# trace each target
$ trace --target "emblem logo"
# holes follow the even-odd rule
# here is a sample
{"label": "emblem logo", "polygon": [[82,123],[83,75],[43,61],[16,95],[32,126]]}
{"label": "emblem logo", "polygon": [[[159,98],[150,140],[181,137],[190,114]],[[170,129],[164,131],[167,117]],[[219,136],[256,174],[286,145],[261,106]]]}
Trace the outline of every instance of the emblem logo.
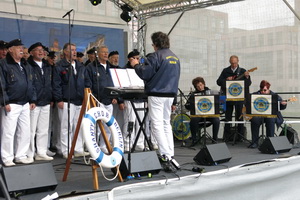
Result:
{"label": "emblem logo", "polygon": [[264,112],[269,109],[270,104],[266,98],[262,97],[259,97],[255,99],[253,103],[254,107],[255,110],[259,112]]}
{"label": "emblem logo", "polygon": [[235,97],[239,96],[242,92],[242,86],[238,83],[234,83],[230,84],[230,85],[228,89],[229,90],[229,94]]}
{"label": "emblem logo", "polygon": [[211,99],[205,98],[201,98],[197,103],[197,107],[200,112],[205,113],[209,112],[212,108],[213,105],[211,101],[209,100]]}

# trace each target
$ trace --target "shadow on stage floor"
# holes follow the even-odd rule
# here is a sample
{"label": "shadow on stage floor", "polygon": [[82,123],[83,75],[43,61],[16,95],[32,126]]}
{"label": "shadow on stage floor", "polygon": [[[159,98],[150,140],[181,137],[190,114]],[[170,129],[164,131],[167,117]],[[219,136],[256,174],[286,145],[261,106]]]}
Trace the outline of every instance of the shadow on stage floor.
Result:
{"label": "shadow on stage floor", "polygon": [[[60,197],[74,196],[78,196],[82,194],[92,193],[102,191],[108,191],[116,187],[128,184],[159,180],[169,179],[178,177],[182,177],[193,174],[199,173],[192,170],[194,168],[204,168],[203,174],[204,173],[224,169],[243,164],[269,159],[292,156],[297,155],[300,150],[299,148],[293,148],[288,152],[276,154],[263,154],[257,149],[253,149],[247,148],[250,143],[244,142],[239,142],[234,145],[230,141],[226,145],[232,157],[229,162],[221,163],[217,165],[209,166],[204,166],[196,164],[193,159],[197,155],[200,150],[201,145],[197,145],[191,148],[189,146],[191,141],[187,141],[185,146],[182,145],[182,141],[175,141],[175,158],[181,166],[181,170],[179,170],[175,173],[168,173],[161,171],[157,174],[152,175],[152,177],[144,176],[138,177],[130,180],[126,180],[123,182],[119,182],[118,179],[111,181],[106,180],[103,175],[104,175],[109,179],[113,178],[114,176],[110,169],[103,169],[103,173],[98,169],[99,184],[100,190],[93,190],[93,184],[92,169],[90,165],[86,165],[83,158],[79,158],[73,159],[67,179],[67,181],[62,182],[63,175],[65,170],[65,160],[60,156],[55,156],[55,159],[51,162],[57,179],[58,184],[54,191],[51,190],[35,193],[24,194],[18,198],[24,200],[35,200],[44,198],[46,196],[57,192]],[[39,163],[37,160],[34,164]],[[16,180],[19,181],[27,181],[25,180]]]}

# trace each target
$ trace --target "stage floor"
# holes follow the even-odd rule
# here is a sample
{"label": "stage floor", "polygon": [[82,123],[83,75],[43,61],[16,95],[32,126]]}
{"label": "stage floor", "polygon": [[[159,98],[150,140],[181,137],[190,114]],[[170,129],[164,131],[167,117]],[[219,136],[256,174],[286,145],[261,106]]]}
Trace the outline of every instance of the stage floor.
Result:
{"label": "stage floor", "polygon": [[[204,166],[196,164],[193,159],[200,151],[201,145],[197,145],[191,148],[189,146],[191,140],[187,140],[185,145],[183,145],[182,141],[175,141],[175,158],[181,166],[181,170],[179,170],[175,173],[167,173],[161,170],[158,174],[155,174],[150,178],[146,176],[142,176],[138,178],[127,180],[121,182],[117,179],[110,181],[106,180],[101,172],[100,168],[98,168],[99,190],[94,190],[93,185],[92,169],[90,165],[86,165],[83,158],[79,158],[73,159],[66,182],[62,182],[63,175],[65,170],[66,160],[59,156],[55,156],[55,159],[51,162],[57,179],[58,184],[55,190],[46,191],[22,195],[18,199],[27,200],[36,200],[41,199],[56,192],[61,198],[69,196],[78,196],[84,194],[110,190],[116,187],[134,183],[175,178],[200,173],[191,171],[195,167],[204,168],[204,173],[228,168],[239,165],[270,159],[286,157],[297,155],[300,151],[300,148],[293,148],[288,152],[276,154],[266,154],[262,153],[257,149],[253,149],[247,148],[249,144],[247,141],[239,142],[233,145],[232,142],[225,143],[232,157],[228,162],[210,166]],[[110,169],[104,169],[103,172],[106,177],[110,179],[114,177],[114,176]],[[41,162],[36,161],[33,165]],[[23,182],[27,180],[19,180]],[[218,142],[222,144],[222,141]]]}

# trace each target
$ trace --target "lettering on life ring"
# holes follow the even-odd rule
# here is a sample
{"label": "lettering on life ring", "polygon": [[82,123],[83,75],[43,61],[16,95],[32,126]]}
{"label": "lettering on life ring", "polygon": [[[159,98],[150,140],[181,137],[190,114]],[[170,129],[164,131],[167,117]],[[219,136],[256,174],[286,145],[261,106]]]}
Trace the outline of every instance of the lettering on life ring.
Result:
{"label": "lettering on life ring", "polygon": [[[88,150],[93,160],[103,167],[108,168],[113,168],[120,164],[122,159],[124,150],[124,146],[122,134],[121,130],[116,120],[105,108],[101,107],[93,107],[87,111],[82,121],[82,125],[83,137],[86,144]],[[103,153],[97,143],[96,138],[95,126],[98,120],[104,121],[109,128],[112,134],[113,150],[112,155],[107,155]]]}

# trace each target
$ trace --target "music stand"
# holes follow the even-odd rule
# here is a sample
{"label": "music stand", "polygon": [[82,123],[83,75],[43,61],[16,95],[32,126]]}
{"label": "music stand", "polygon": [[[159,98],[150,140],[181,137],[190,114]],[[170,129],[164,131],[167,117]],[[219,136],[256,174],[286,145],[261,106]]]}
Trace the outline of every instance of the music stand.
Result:
{"label": "music stand", "polygon": [[262,119],[262,134],[254,141],[249,145],[249,147],[254,144],[258,142],[260,138],[262,138],[262,142],[265,138],[264,131],[264,118],[277,118],[277,114],[279,109],[278,106],[278,95],[276,94],[272,95],[260,94],[248,94],[246,100],[246,116],[251,117],[249,118],[256,117],[261,117]]}
{"label": "music stand", "polygon": [[[243,80],[227,80],[226,83],[226,103],[227,101],[236,102],[244,102],[245,100],[245,94],[248,94],[249,92],[249,87],[246,87],[245,81]],[[233,136],[233,145],[235,144],[237,136],[238,135],[242,138],[250,143],[252,143],[248,140],[247,140],[243,134],[239,133],[237,127],[238,125],[235,124],[235,131],[226,137],[225,142],[229,140]],[[235,120],[237,120],[241,117],[235,115]],[[237,110],[235,110],[235,113],[237,113]],[[244,126],[242,123],[243,128],[244,130]],[[226,125],[229,126],[231,125]]]}
{"label": "music stand", "polygon": [[[220,117],[219,102],[219,95],[204,95],[200,93],[194,93],[196,94],[192,94],[191,103],[191,113],[190,117],[198,117],[203,118],[204,122],[203,121],[204,127],[204,133],[203,148],[205,148],[206,144],[206,133],[207,135],[206,128],[206,118],[219,117]],[[201,140],[201,135],[200,138]]]}

